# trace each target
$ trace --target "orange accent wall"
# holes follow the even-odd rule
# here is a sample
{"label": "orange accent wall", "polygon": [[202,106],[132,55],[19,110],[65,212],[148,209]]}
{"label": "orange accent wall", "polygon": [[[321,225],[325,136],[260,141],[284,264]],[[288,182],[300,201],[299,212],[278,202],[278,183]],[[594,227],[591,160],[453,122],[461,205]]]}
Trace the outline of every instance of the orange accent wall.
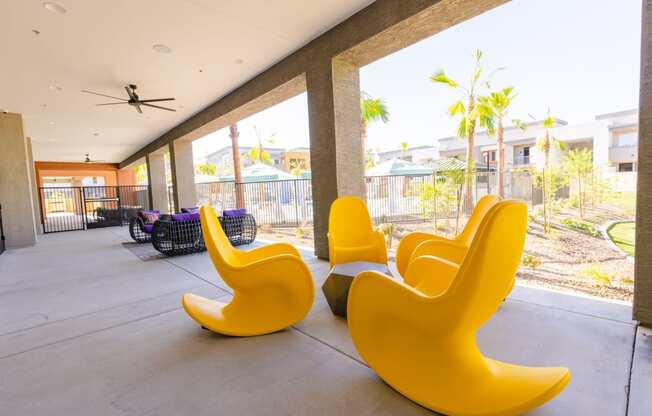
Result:
{"label": "orange accent wall", "polygon": [[92,164],[86,163],[54,162],[38,161],[35,164],[36,177],[39,186],[43,186],[43,177],[66,177],[71,176],[84,177],[88,176],[93,177],[103,177],[106,186],[125,185],[134,185],[136,182],[135,175],[132,170],[128,169],[120,171],[117,164],[105,163],[94,163]]}

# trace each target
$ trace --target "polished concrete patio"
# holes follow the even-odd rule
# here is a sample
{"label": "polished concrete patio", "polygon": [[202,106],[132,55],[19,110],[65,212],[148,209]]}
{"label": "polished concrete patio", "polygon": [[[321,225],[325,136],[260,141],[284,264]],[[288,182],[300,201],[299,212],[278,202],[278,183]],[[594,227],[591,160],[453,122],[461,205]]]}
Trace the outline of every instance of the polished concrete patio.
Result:
{"label": "polished concrete patio", "polygon": [[[121,243],[128,241],[126,227],[45,235],[35,247],[6,252],[0,258],[0,413],[10,415],[296,415],[403,415],[432,414],[389,388],[361,361],[351,341],[344,320],[333,316],[320,290],[309,317],[295,327],[272,335],[252,338],[227,338],[201,330],[180,308],[180,295],[189,291],[215,298],[229,298],[229,288],[219,279],[205,253],[169,259],[139,258]],[[517,286],[493,320],[481,331],[479,343],[486,355],[520,364],[570,366],[573,376],[571,384],[556,400],[530,414],[537,415],[649,415],[652,408],[652,334],[632,323],[629,306]],[[324,282],[329,265],[304,252],[317,284]]]}

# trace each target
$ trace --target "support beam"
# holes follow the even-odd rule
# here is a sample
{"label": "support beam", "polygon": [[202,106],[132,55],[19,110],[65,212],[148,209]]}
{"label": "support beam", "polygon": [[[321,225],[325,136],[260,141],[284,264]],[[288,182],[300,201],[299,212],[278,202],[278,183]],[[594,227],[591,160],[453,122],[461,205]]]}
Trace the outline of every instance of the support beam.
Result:
{"label": "support beam", "polygon": [[7,248],[18,248],[34,245],[36,241],[36,230],[35,226],[32,197],[33,197],[26,140],[23,131],[22,115],[14,113],[0,113],[0,164],[0,203],[2,207],[3,225]]}
{"label": "support beam", "polygon": [[148,154],[146,157],[147,169],[149,188],[149,199],[151,209],[159,210],[163,213],[169,213],[168,198],[168,193],[166,177],[165,161],[163,152],[158,152],[156,153]]}
{"label": "support beam", "polygon": [[321,258],[328,258],[328,245],[327,236],[330,205],[336,198],[346,195],[356,195],[364,198],[365,192],[363,155],[361,142],[359,68],[346,61],[336,59],[328,62],[307,73],[307,79],[313,202],[313,212],[315,247],[315,254]]}
{"label": "support beam", "polygon": [[172,181],[173,187],[174,203],[177,211],[184,207],[194,207],[197,203],[194,169],[192,142],[188,141],[177,140],[169,144],[169,151]]}
{"label": "support beam", "polygon": [[635,283],[633,313],[635,319],[648,326],[652,325],[652,217],[650,213],[652,209],[652,0],[644,0],[642,16],[642,38],[639,125],[637,205],[636,226],[636,240]]}

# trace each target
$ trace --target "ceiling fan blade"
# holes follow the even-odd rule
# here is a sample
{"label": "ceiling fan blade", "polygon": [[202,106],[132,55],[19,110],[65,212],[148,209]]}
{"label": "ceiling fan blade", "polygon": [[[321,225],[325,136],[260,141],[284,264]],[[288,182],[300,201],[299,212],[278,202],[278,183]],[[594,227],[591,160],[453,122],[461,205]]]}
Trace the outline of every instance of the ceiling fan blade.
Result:
{"label": "ceiling fan blade", "polygon": [[96,104],[96,106],[102,106],[111,105],[115,105],[128,104],[128,102],[126,101],[124,102],[108,103],[104,103]]}
{"label": "ceiling fan blade", "polygon": [[116,99],[123,101],[129,101],[125,99],[104,94],[91,91],[87,90],[82,90],[82,92],[105,97]]}
{"label": "ceiling fan blade", "polygon": [[151,99],[139,100],[140,103],[157,102],[164,101],[168,101],[175,100],[175,98],[161,98],[159,99]]}
{"label": "ceiling fan blade", "polygon": [[155,108],[169,111],[176,112],[176,110],[174,109],[164,107],[151,104],[143,103],[141,105]]}
{"label": "ceiling fan blade", "polygon": [[137,98],[133,90],[131,90],[129,86],[125,86],[125,90],[127,91],[129,97],[133,100],[137,100]]}
{"label": "ceiling fan blade", "polygon": [[[139,113],[141,114],[143,113],[141,107],[141,105],[137,100],[134,105]],[[142,104],[145,105],[147,104]]]}

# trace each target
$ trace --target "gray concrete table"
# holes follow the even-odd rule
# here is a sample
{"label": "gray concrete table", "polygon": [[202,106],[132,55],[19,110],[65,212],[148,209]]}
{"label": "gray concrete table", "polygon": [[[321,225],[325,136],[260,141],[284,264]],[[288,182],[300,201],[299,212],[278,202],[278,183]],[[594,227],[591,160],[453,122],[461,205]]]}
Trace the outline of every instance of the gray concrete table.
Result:
{"label": "gray concrete table", "polygon": [[369,262],[352,262],[335,265],[330,271],[328,277],[322,286],[322,290],[333,314],[344,317],[347,317],[347,306],[349,289],[354,277],[359,273],[365,271],[376,271],[390,275],[388,267],[384,264]]}

